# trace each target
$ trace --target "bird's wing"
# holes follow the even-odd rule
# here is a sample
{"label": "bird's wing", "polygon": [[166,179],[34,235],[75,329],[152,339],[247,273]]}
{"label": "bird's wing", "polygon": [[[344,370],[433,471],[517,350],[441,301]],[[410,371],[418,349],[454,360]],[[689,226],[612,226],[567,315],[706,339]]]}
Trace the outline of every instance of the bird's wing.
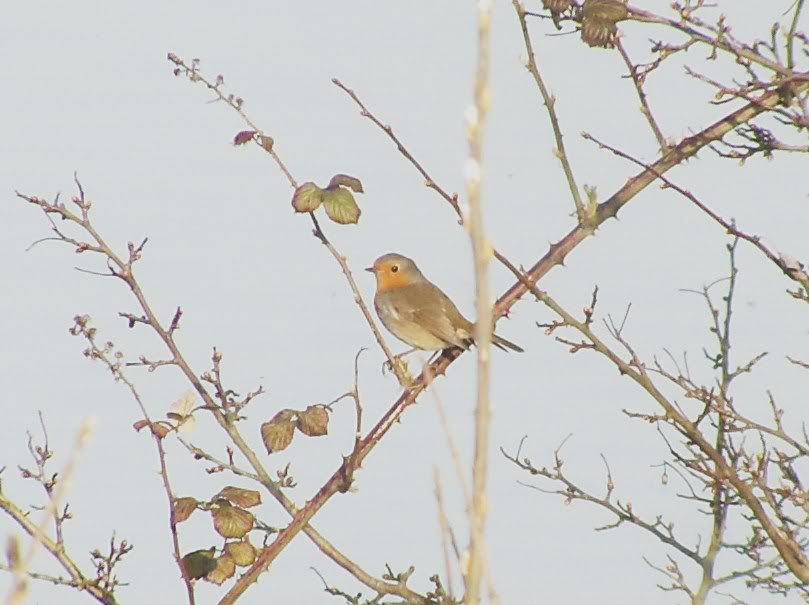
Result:
{"label": "bird's wing", "polygon": [[407,319],[417,324],[427,330],[434,336],[446,342],[448,346],[454,346],[467,349],[471,343],[471,324],[460,313],[452,301],[438,288],[429,284],[414,284],[408,288],[423,291],[408,299],[423,301],[422,305],[409,310]]}

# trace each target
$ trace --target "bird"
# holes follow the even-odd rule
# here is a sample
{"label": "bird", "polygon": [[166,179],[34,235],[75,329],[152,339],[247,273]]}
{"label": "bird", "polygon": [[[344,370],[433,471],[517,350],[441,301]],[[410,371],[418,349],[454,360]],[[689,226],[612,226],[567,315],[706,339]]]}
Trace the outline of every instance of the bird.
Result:
{"label": "bird", "polygon": [[[376,277],[375,309],[382,323],[393,335],[416,350],[437,351],[456,347],[466,350],[474,343],[474,324],[465,318],[447,295],[424,276],[412,259],[397,253],[390,253],[380,256],[366,271],[372,272]],[[521,347],[493,333],[491,343],[503,350],[524,351]]]}

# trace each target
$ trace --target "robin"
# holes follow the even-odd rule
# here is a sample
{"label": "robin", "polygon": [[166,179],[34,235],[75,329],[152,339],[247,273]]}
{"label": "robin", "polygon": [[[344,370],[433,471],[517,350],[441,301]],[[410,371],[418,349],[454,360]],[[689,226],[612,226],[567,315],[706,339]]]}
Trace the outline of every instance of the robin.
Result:
{"label": "robin", "polygon": [[[411,259],[399,254],[390,253],[379,257],[367,271],[375,273],[377,287],[374,302],[378,316],[387,329],[400,340],[416,349],[434,351],[455,347],[467,350],[473,342],[474,324],[464,317],[447,295],[425,277]],[[493,333],[492,344],[504,350],[509,349],[518,352],[524,352],[521,347]]]}

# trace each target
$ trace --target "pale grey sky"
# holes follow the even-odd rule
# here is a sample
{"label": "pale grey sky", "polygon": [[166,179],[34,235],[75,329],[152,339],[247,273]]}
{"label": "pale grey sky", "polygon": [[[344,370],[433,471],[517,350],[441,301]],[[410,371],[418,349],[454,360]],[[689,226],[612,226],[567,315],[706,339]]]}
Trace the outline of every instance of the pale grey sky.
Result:
{"label": "pale grey sky", "polygon": [[[310,233],[310,221],[291,212],[289,185],[267,156],[254,147],[234,148],[230,140],[244,126],[236,114],[185,79],[173,77],[166,53],[202,60],[201,69],[245,100],[245,110],[276,141],[276,149],[298,180],[325,183],[335,172],[356,175],[365,185],[359,226],[324,225],[370,301],[374,280],[360,270],[384,252],[403,252],[472,316],[473,300],[470,246],[452,211],[329,79],[341,78],[388,124],[445,189],[462,192],[466,148],[462,115],[470,99],[476,40],[474,3],[419,1],[397,6],[368,0],[334,3],[259,2],[5,3],[0,7],[2,105],[0,159],[3,293],[0,306],[5,342],[0,373],[5,390],[0,446],[4,491],[19,502],[38,501],[15,467],[28,463],[25,430],[37,431],[37,410],[43,410],[60,466],[83,419],[93,416],[97,428],[72,483],[67,544],[87,570],[86,551],[105,545],[112,531],[136,545],[118,574],[131,585],[118,593],[122,603],[179,603],[186,597],[170,552],[165,500],[152,441],[130,429],[140,412],[125,390],[81,354],[85,344],[67,333],[74,314],[90,314],[100,334],[129,355],[162,356],[158,341],[141,327],[130,331],[116,313],[136,310],[122,284],[76,272],[73,266],[100,267],[56,243],[25,249],[48,231],[43,215],[15,198],[13,189],[45,197],[72,195],[75,169],[92,201],[96,224],[119,251],[130,241],[150,237],[138,274],[148,297],[167,322],[177,304],[185,309],[179,343],[198,374],[208,368],[212,345],[224,353],[225,381],[239,392],[263,384],[269,393],[249,408],[243,431],[259,450],[258,427],[279,409],[328,401],[351,386],[353,354],[366,345],[359,376],[369,427],[400,393],[394,378],[380,375],[381,357],[334,261]],[[661,579],[641,558],[663,563],[669,551],[633,527],[594,533],[610,517],[580,502],[571,506],[516,484],[527,478],[495,452],[529,434],[525,452],[538,464],[550,463],[555,446],[572,433],[564,453],[569,474],[595,491],[604,485],[602,453],[609,459],[619,495],[647,517],[664,512],[692,544],[708,525],[677,497],[678,482],[661,485],[658,465],[668,454],[652,427],[626,418],[621,409],[652,411],[651,401],[604,360],[586,352],[572,356],[534,325],[553,318],[541,305],[521,301],[498,331],[527,350],[521,355],[493,352],[493,417],[489,537],[493,579],[504,603],[680,603],[683,599],[655,588]],[[723,231],[676,194],[651,186],[541,282],[569,310],[580,312],[596,283],[600,289],[598,316],[621,315],[633,303],[626,334],[643,357],[687,350],[695,374],[711,384],[701,347],[712,344],[704,303],[679,289],[699,287],[728,273]],[[440,470],[451,520],[462,537],[466,526],[460,494],[432,395],[426,394],[366,460],[353,493],[335,496],[315,518],[314,526],[374,575],[415,565],[412,587],[426,591],[430,574],[444,573],[433,492],[433,468]],[[484,199],[489,237],[512,261],[529,266],[570,228],[572,204],[556,160],[547,116],[527,71],[516,18],[509,2],[496,2],[493,30],[493,108],[486,134]],[[655,146],[618,53],[587,49],[576,36],[546,37],[548,24],[532,23],[538,59],[554,94],[576,176],[606,197],[637,170],[577,136],[583,130],[647,160],[655,159]],[[770,388],[794,423],[806,417],[806,376],[784,363],[784,355],[809,358],[806,309],[782,293],[791,284],[757,252],[741,244],[733,353],[739,364],[763,349],[771,353],[756,373],[738,381],[737,399],[746,410],[763,409]],[[671,176],[720,213],[761,236],[775,249],[806,260],[809,217],[805,156],[754,159],[742,168],[705,150]],[[719,118],[728,109],[708,105],[713,90],[682,75],[683,63],[731,78],[727,62],[704,66],[705,49],[695,48],[649,80],[648,93],[666,135],[677,140]],[[334,603],[309,566],[349,593],[363,590],[300,535],[241,602]],[[328,437],[296,440],[288,450],[264,461],[275,471],[290,461],[298,486],[288,494],[300,503],[309,498],[352,446],[354,416],[350,405],[338,407]],[[465,355],[436,386],[466,461],[471,459],[474,355]],[[209,476],[175,442],[166,444],[176,493],[207,498],[227,484],[250,485],[224,475]],[[770,23],[789,7],[789,1],[764,2],[724,2],[736,35],[766,37]],[[129,372],[156,416],[188,387],[175,371]],[[183,552],[219,543],[203,513],[180,528]],[[35,583],[30,603],[87,603],[88,595]],[[224,436],[204,415],[190,440],[221,455]],[[645,56],[650,30],[632,24],[622,29],[633,57]],[[282,528],[289,517],[267,496],[259,517]],[[500,293],[514,280],[495,263],[490,274],[493,292]],[[223,589],[200,582],[198,603],[213,603]],[[0,539],[19,530],[0,516]],[[41,551],[35,569],[54,570]],[[669,2],[653,1],[646,8],[663,11]],[[756,604],[777,601],[757,592]],[[0,574],[0,594],[10,579]]]}

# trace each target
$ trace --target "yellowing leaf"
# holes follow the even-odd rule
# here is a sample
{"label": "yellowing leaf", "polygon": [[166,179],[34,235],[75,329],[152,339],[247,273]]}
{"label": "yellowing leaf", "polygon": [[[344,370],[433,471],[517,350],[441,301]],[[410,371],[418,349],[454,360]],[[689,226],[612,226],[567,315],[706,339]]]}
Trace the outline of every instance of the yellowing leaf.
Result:
{"label": "yellowing leaf", "polygon": [[549,10],[553,12],[562,12],[568,9],[571,4],[571,0],[543,0],[543,4],[544,8]]}
{"label": "yellowing leaf", "polygon": [[227,554],[217,558],[215,561],[215,568],[206,575],[205,580],[215,584],[220,585],[235,574],[236,565],[232,558]]}
{"label": "yellowing leaf", "polygon": [[234,505],[246,508],[252,507],[261,504],[261,496],[258,491],[239,488],[231,486],[229,486],[222,489],[217,496],[217,498],[222,498]]}
{"label": "yellowing leaf", "polygon": [[596,18],[615,23],[628,17],[628,10],[626,2],[619,0],[585,0],[583,7],[583,19]]}
{"label": "yellowing leaf", "polygon": [[338,174],[333,176],[327,187],[328,190],[335,189],[340,186],[349,188],[356,193],[363,193],[363,188],[359,179],[345,174]]}
{"label": "yellowing leaf", "polygon": [[585,0],[582,11],[582,19],[581,36],[583,41],[592,47],[613,48],[617,34],[617,22],[626,18],[628,14],[626,3],[621,0]]}
{"label": "yellowing leaf", "polygon": [[261,425],[261,435],[265,446],[269,454],[287,449],[293,439],[295,426],[289,418],[276,416],[274,419]]}
{"label": "yellowing leaf", "polygon": [[299,186],[294,192],[292,200],[292,205],[296,212],[303,213],[312,212],[318,208],[321,204],[324,191],[315,184],[311,182],[306,182]]}
{"label": "yellowing leaf", "polygon": [[190,414],[196,403],[196,393],[192,390],[187,390],[174,401],[171,406],[170,412],[180,417],[184,417]]}
{"label": "yellowing leaf", "polygon": [[324,190],[322,194],[322,201],[325,208],[326,212],[330,219],[339,224],[355,224],[358,222],[361,212],[351,192],[347,189],[338,186],[337,188]]}
{"label": "yellowing leaf", "polygon": [[175,499],[174,503],[174,509],[175,519],[177,523],[187,520],[196,509],[198,503],[196,499],[192,497],[183,497]]}
{"label": "yellowing leaf", "polygon": [[198,579],[204,577],[216,568],[217,564],[214,555],[214,548],[207,550],[199,550],[188,553],[182,559],[182,564],[186,574],[189,579]]}
{"label": "yellowing leaf", "polygon": [[154,435],[161,439],[165,438],[167,434],[171,431],[171,427],[167,426],[161,422],[151,423],[151,430]]}
{"label": "yellowing leaf", "polygon": [[327,410],[321,406],[309,406],[302,412],[298,412],[296,423],[297,428],[303,433],[308,436],[322,436],[328,434],[328,426],[329,418]]}
{"label": "yellowing leaf", "polygon": [[248,541],[239,541],[237,542],[228,542],[225,546],[225,553],[232,558],[234,562],[237,566],[244,567],[251,565],[255,560],[257,555],[255,547]]}
{"label": "yellowing leaf", "polygon": [[214,522],[215,531],[225,538],[241,538],[249,532],[254,526],[254,516],[249,512],[238,507],[233,506],[225,500],[219,500],[215,508],[211,512]]}

